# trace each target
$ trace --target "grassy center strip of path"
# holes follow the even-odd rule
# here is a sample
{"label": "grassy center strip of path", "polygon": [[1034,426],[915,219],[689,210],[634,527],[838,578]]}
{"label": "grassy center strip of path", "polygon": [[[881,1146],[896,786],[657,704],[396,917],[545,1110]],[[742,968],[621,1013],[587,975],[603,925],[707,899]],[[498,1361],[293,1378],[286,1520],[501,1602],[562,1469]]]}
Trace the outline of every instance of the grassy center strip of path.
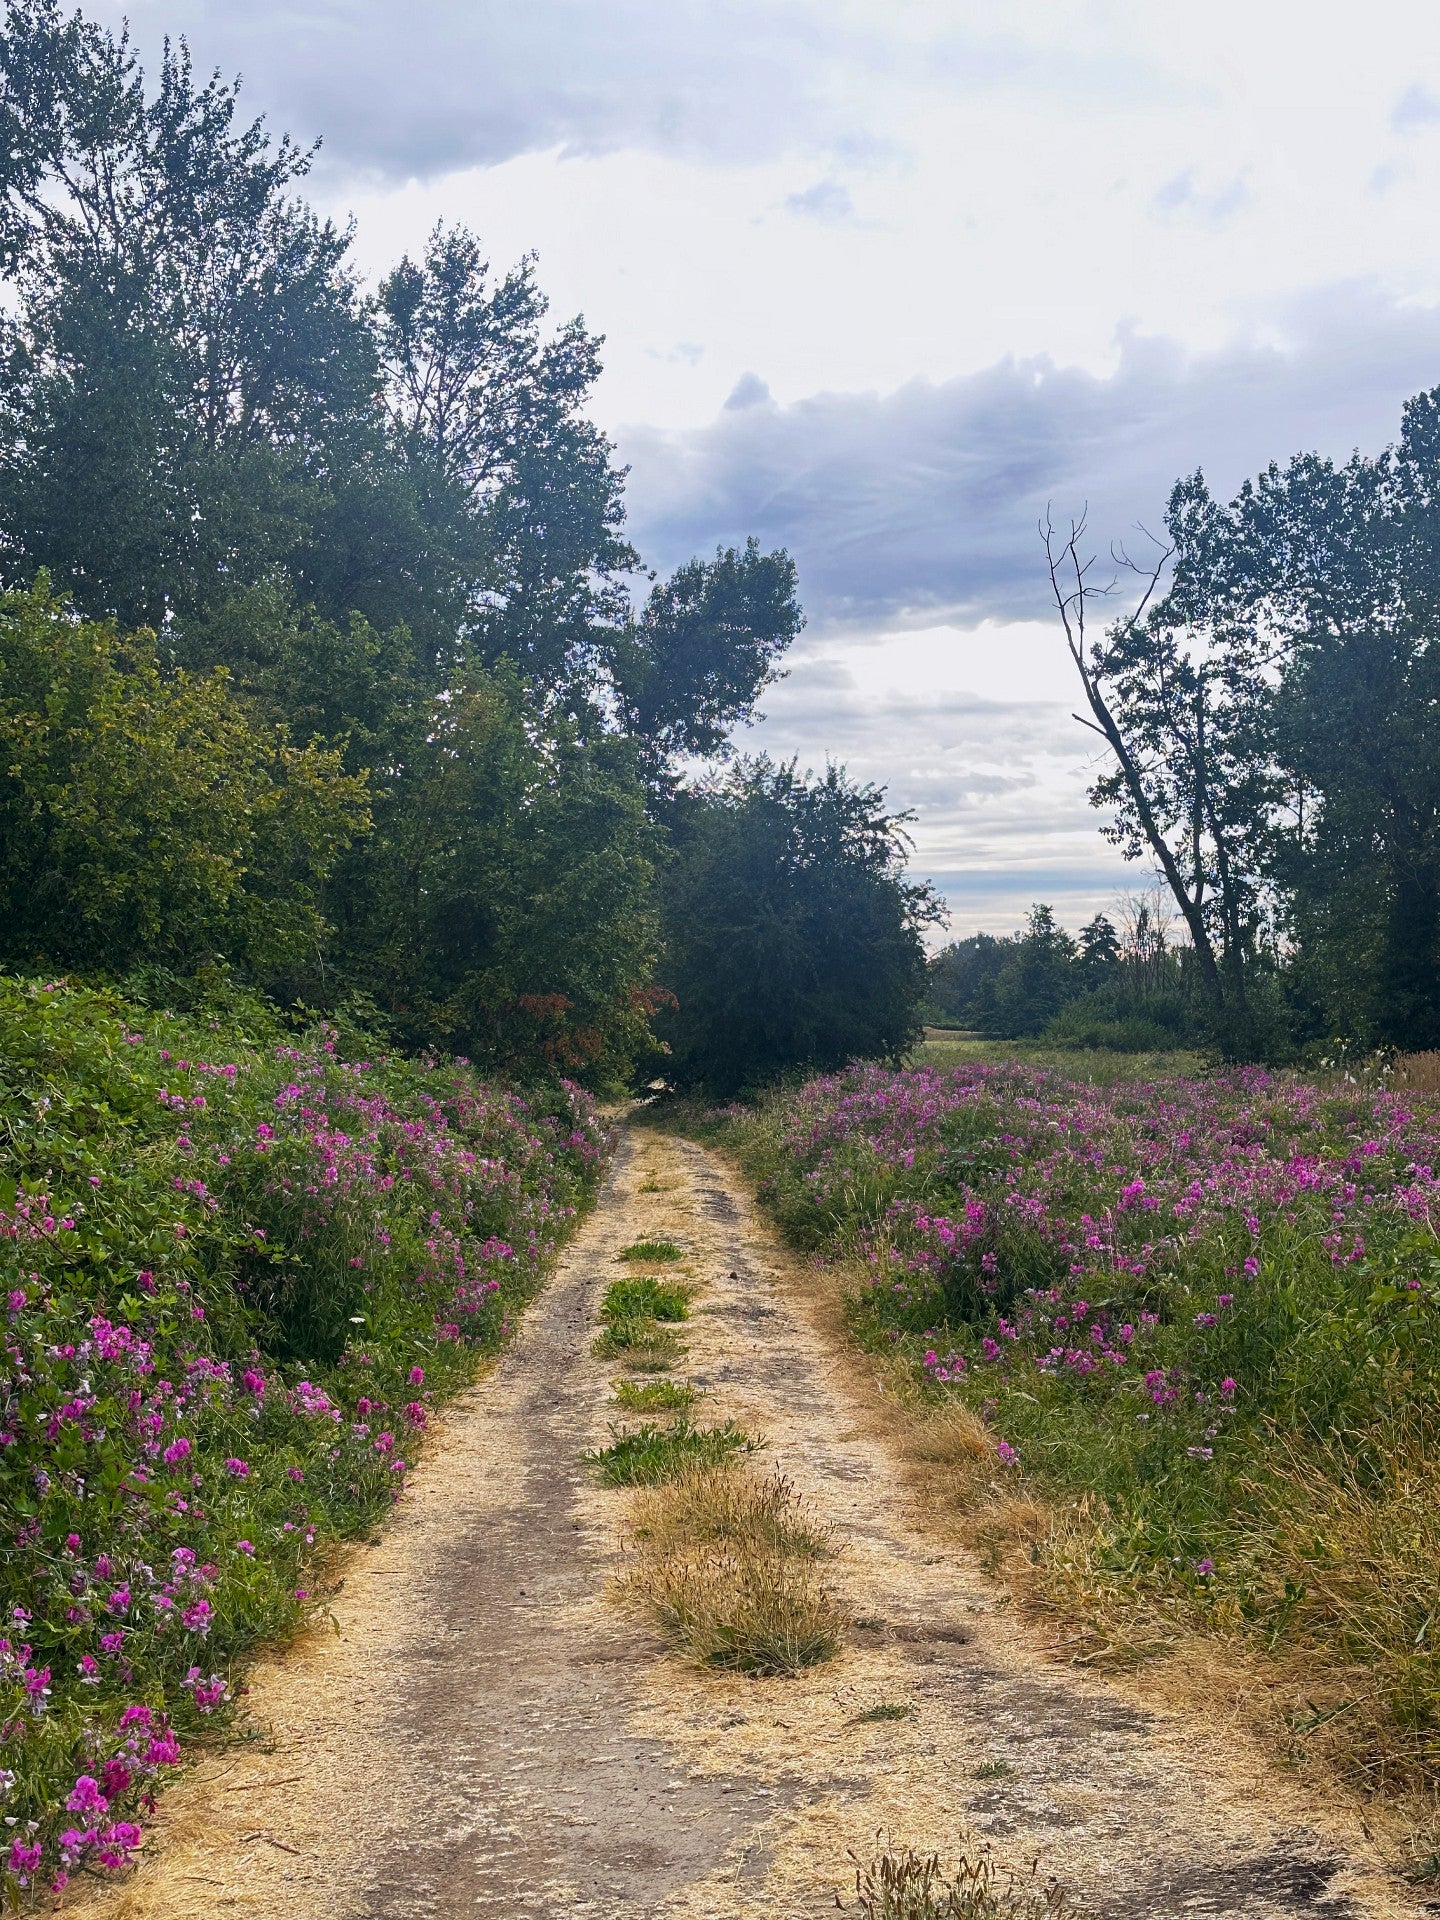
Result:
{"label": "grassy center strip of path", "polygon": [[[620,1413],[649,1415],[638,1423],[612,1422],[610,1444],[585,1456],[604,1484],[636,1488],[627,1534],[634,1564],[615,1584],[618,1599],[652,1614],[675,1645],[702,1666],[768,1676],[793,1673],[833,1656],[840,1647],[846,1615],[818,1570],[836,1551],[829,1532],[811,1521],[795,1488],[778,1469],[761,1474],[747,1460],[763,1443],[730,1420],[706,1426],[693,1417],[699,1391],[690,1383],[668,1378],[615,1380],[613,1402]],[[663,1271],[684,1259],[684,1250],[670,1240],[640,1240],[616,1256],[630,1270],[610,1283],[601,1299],[595,1352],[636,1372],[651,1370],[661,1352],[675,1366],[687,1351],[676,1328],[688,1318],[697,1287],[684,1269],[672,1276]]]}

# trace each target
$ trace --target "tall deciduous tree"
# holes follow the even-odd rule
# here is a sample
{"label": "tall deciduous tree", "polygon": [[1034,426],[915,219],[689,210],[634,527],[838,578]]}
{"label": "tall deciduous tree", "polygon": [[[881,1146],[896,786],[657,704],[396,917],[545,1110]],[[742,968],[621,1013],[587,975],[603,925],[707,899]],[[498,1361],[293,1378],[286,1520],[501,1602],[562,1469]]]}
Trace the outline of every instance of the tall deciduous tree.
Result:
{"label": "tall deciduous tree", "polygon": [[798,1068],[829,1069],[857,1057],[898,1057],[916,1036],[926,974],[921,929],[941,914],[930,888],[904,879],[905,816],[886,812],[882,790],[852,783],[834,766],[818,779],[762,757],[740,764],[690,797],[664,896],[664,949],[657,976],[679,1004],[658,1023],[671,1051],[664,1070],[673,1083],[727,1094]]}
{"label": "tall deciduous tree", "polygon": [[1104,741],[1114,764],[1091,787],[1092,803],[1108,811],[1104,832],[1132,859],[1149,854],[1162,874],[1187,927],[1215,1041],[1231,1059],[1252,1058],[1260,1045],[1250,979],[1262,928],[1262,898],[1277,792],[1266,726],[1272,709],[1264,662],[1247,632],[1226,622],[1196,567],[1164,597],[1156,597],[1165,566],[1178,551],[1187,557],[1209,537],[1205,504],[1193,484],[1176,488],[1166,518],[1171,541],[1147,573],[1137,608],[1093,636],[1087,615],[1100,590],[1089,581],[1094,559],[1083,551],[1085,522],[1073,523],[1062,539],[1047,522],[1042,530],[1055,601],[1089,714],[1077,717]]}

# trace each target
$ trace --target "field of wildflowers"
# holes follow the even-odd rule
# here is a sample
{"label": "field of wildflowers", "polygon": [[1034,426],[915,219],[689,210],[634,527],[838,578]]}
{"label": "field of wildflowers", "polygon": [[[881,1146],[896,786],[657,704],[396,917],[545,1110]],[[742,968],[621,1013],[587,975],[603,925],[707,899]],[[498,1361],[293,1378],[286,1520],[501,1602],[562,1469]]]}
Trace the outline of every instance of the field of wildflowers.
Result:
{"label": "field of wildflowers", "polygon": [[1228,1633],[1259,1645],[1300,1677],[1294,1737],[1317,1736],[1376,1788],[1436,1789],[1440,1762],[1440,1094],[1298,1083],[1256,1071],[1097,1086],[1017,1062],[897,1071],[860,1067],[709,1118],[705,1129],[737,1151],[790,1239],[821,1259],[844,1260],[859,1277],[851,1310],[861,1338],[907,1362],[925,1399],[962,1403],[985,1422],[990,1458],[973,1478],[970,1498],[999,1512],[1008,1488],[1040,1495],[1054,1521],[1037,1547],[1051,1583],[1137,1647],[1160,1622]]}
{"label": "field of wildflowers", "polygon": [[343,1061],[329,1031],[286,1037],[265,1012],[190,1021],[137,1012],[113,994],[0,978],[0,1300],[6,1327],[0,1367],[0,1892],[22,1901],[132,1859],[157,1788],[193,1742],[213,1734],[238,1690],[237,1661],[256,1640],[285,1634],[313,1608],[327,1545],[370,1524],[394,1500],[434,1403],[473,1377],[477,1354],[495,1347],[598,1178],[609,1144],[589,1097],[568,1085],[530,1099],[480,1082],[464,1064]]}

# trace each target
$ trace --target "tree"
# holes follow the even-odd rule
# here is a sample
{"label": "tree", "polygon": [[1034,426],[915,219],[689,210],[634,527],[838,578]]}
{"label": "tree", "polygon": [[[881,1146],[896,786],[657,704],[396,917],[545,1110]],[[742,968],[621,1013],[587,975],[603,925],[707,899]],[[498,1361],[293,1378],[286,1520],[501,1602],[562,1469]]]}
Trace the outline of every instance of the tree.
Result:
{"label": "tree", "polygon": [[1434,721],[1440,699],[1440,389],[1407,403],[1399,445],[1373,459],[1357,454],[1341,466],[1311,454],[1268,469],[1224,507],[1212,501],[1198,476],[1184,487],[1193,534],[1177,565],[1174,595],[1207,604],[1240,646],[1271,664],[1264,705],[1269,721],[1270,779],[1285,801],[1283,828],[1269,838],[1270,868],[1296,954],[1298,980],[1332,1022],[1361,1037],[1412,1047],[1440,1045],[1440,733]]}
{"label": "tree", "polygon": [[[376,831],[317,863],[334,940],[290,940],[279,893],[264,978],[273,989],[322,1007],[364,993],[411,1044],[456,1044],[507,1068],[537,1058],[614,1078],[644,1039],[655,932],[651,877],[685,756],[722,754],[801,625],[791,559],[747,543],[655,582],[624,535],[623,469],[588,414],[601,345],[578,318],[554,327],[530,257],[497,278],[470,233],[440,228],[369,297],[352,269],[350,229],[319,219],[300,196],[311,155],[240,114],[238,83],[198,79],[182,42],[148,82],[127,41],[47,0],[10,0],[0,41],[0,268],[7,280],[0,358],[0,574],[20,590],[44,567],[84,619],[149,630],[144,711],[153,717],[195,706],[197,737],[270,742],[275,784],[370,794]],[[239,966],[262,966],[257,927],[196,906],[196,926]],[[144,797],[98,735],[90,741],[97,816],[113,781],[118,821]],[[134,911],[157,939],[144,858],[137,854]],[[223,776],[195,816],[228,833]],[[243,819],[235,859],[252,859]]]}
{"label": "tree", "polygon": [[337,876],[332,893],[340,936],[339,968],[345,985],[377,1003],[408,1045],[442,1045],[506,1070],[537,1059],[613,1083],[627,1074],[635,1051],[648,1040],[645,991],[655,953],[654,865],[660,848],[626,744],[609,737],[588,744],[569,728],[535,729],[522,682],[513,668],[491,675],[479,670],[411,718],[409,732],[391,735],[398,751],[373,775],[375,834]]}
{"label": "tree", "polygon": [[958,1026],[973,1025],[978,1018],[977,1008],[983,987],[999,973],[1013,953],[1016,942],[1013,936],[997,937],[981,932],[951,943],[930,957],[927,963],[926,1012],[940,1023]]}
{"label": "tree", "polygon": [[[1210,545],[1210,514],[1199,482],[1176,487],[1166,514],[1171,543],[1145,572],[1138,606],[1092,639],[1086,609],[1103,590],[1089,584],[1093,558],[1082,554],[1085,520],[1075,521],[1062,541],[1048,520],[1042,529],[1055,603],[1091,717],[1075,716],[1104,740],[1115,764],[1091,787],[1091,803],[1111,811],[1103,832],[1131,858],[1152,856],[1180,910],[1190,938],[1215,1040],[1229,1059],[1254,1058],[1261,1043],[1249,986],[1262,928],[1264,891],[1278,792],[1266,730],[1272,710],[1264,657],[1250,633],[1227,622],[1197,559]],[[1157,599],[1161,577],[1172,555],[1178,556],[1171,593]]]}
{"label": "tree", "polygon": [[1077,977],[1084,990],[1095,990],[1112,978],[1121,958],[1121,947],[1118,933],[1112,921],[1103,913],[1097,913],[1081,931],[1076,962]]}
{"label": "tree", "polygon": [[642,613],[617,636],[611,658],[617,701],[625,729],[641,743],[644,763],[652,782],[661,782],[682,756],[708,757],[721,752],[734,725],[749,721],[760,691],[779,677],[775,664],[802,628],[795,564],[783,549],[763,555],[753,537],[742,549],[718,549],[712,564],[694,560],[652,591]]}
{"label": "tree", "polygon": [[855,1058],[898,1058],[916,1036],[925,975],[921,929],[941,916],[930,887],[903,878],[905,816],[886,813],[883,790],[852,783],[834,766],[818,778],[762,757],[740,763],[688,797],[663,897],[663,954],[656,976],[679,1004],[656,1023],[671,1050],[664,1071],[673,1084],[727,1095],[794,1069],[828,1070]]}
{"label": "tree", "polygon": [[265,983],[321,969],[327,936],[323,886],[344,852],[368,828],[365,781],[343,773],[333,752],[289,746],[283,733],[258,727],[220,672],[201,678],[164,673],[150,633],[121,636],[109,625],[79,621],[41,587],[0,597],[0,965],[121,971],[146,961],[186,971],[228,957]]}
{"label": "tree", "polygon": [[63,21],[53,0],[12,0],[0,45],[0,117],[6,163],[0,170],[0,236],[18,300],[0,364],[0,521],[12,581],[44,567],[87,613],[160,628],[287,564],[336,474],[377,454],[377,361],[363,303],[345,261],[350,237],[293,197],[310,156],[240,121],[235,87],[195,81],[187,49],[167,47],[153,95],[127,44],[78,17]]}
{"label": "tree", "polygon": [[1075,941],[1056,921],[1052,907],[1038,903],[1031,909],[1027,926],[1001,968],[983,984],[975,1000],[976,1023],[987,1033],[1010,1038],[1038,1036],[1079,988],[1074,969]]}

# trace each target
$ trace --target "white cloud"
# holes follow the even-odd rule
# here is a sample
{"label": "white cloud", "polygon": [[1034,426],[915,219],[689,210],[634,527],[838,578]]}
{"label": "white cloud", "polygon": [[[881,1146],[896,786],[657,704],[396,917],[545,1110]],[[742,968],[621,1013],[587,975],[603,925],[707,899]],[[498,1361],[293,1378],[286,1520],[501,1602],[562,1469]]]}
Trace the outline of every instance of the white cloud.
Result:
{"label": "white cloud", "polygon": [[1396,436],[1403,400],[1440,379],[1440,309],[1398,306],[1366,287],[1336,287],[1292,306],[1269,341],[1253,339],[1207,354],[1131,333],[1123,339],[1115,372],[1102,376],[1042,359],[1013,359],[945,382],[913,381],[886,395],[831,393],[776,407],[756,374],[747,374],[721,414],[704,427],[673,433],[639,425],[622,433],[621,449],[631,464],[631,525],[646,555],[667,565],[751,533],[794,552],[811,622],[822,628],[1043,618],[1049,599],[1036,523],[1051,502],[1059,519],[1087,507],[1100,546],[1143,523],[1158,528],[1172,482],[1200,466],[1222,494],[1269,461],[1311,448],[1344,458],[1358,443],[1374,450]]}

